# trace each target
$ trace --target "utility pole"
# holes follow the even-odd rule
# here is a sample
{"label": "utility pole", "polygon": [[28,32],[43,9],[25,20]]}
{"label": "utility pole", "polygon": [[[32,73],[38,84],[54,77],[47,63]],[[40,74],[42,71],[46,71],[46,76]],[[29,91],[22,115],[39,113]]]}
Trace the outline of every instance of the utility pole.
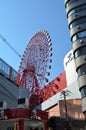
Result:
{"label": "utility pole", "polygon": [[66,95],[66,91],[62,91],[61,93],[62,93],[64,97],[65,109],[65,117],[67,120],[68,117],[67,112],[67,108]]}
{"label": "utility pole", "polygon": [[63,92],[62,90],[61,95],[63,95],[64,99],[64,104],[65,110],[65,114],[66,126],[65,125],[66,130],[70,130],[69,123],[68,114],[67,109],[67,105],[66,96],[71,95],[68,93],[72,93],[68,90],[64,91]]}
{"label": "utility pole", "polygon": [[61,93],[62,96],[63,94],[64,101],[65,113],[65,117],[67,120],[68,116],[67,109],[67,105],[66,96],[71,95],[68,93],[72,93],[68,90],[63,90]]}

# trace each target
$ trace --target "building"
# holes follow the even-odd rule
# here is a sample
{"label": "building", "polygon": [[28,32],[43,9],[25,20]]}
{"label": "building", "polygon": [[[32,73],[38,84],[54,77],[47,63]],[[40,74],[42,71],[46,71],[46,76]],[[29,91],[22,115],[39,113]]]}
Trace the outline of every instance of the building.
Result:
{"label": "building", "polygon": [[43,129],[47,130],[47,123],[46,123],[48,119],[48,113],[40,110],[32,110],[27,106],[29,103],[28,99],[19,99],[19,88],[17,80],[18,80],[19,75],[13,68],[0,58],[0,130],[23,130],[27,129],[32,130],[39,130],[37,129],[43,130]]}
{"label": "building", "polygon": [[17,105],[17,101],[19,97],[19,88],[16,82],[17,80],[16,81],[17,77],[17,73],[18,74],[13,68],[0,58],[0,108],[3,104],[4,105],[4,109],[6,109],[7,107],[7,109],[16,107]]}
{"label": "building", "polygon": [[[1,116],[0,125],[1,129],[4,128],[2,129],[8,128],[8,129],[12,128],[12,129],[16,127],[20,127],[20,130],[23,130],[23,127],[24,126],[28,128],[32,128],[34,124],[36,129],[36,127],[43,127],[45,126],[47,130],[47,123],[46,125],[47,120],[54,116],[56,117],[60,116],[63,120],[67,118],[72,118],[70,119],[82,121],[82,122],[79,128],[79,126],[74,124],[73,127],[77,127],[77,129],[82,128],[83,120],[84,120],[84,116],[82,112],[81,103],[81,95],[78,88],[79,85],[77,79],[77,74],[75,70],[75,65],[74,61],[73,52],[71,49],[66,55],[64,58],[64,72],[63,72],[60,74],[46,86],[42,89],[43,93],[43,100],[41,104],[35,107],[36,113],[36,115],[33,115],[34,114],[32,110],[31,112],[27,105],[29,103],[23,104],[21,99],[20,103],[21,102],[20,104],[18,104],[19,92],[19,87],[18,87],[16,78],[17,74],[13,69],[12,67],[11,67],[7,64],[1,59],[0,64],[1,62],[0,75],[0,87],[2,91],[1,90],[0,97],[0,118]],[[36,126],[36,122],[35,125],[32,120],[30,119],[35,118],[33,117],[37,118],[38,122],[40,122],[39,118],[40,119],[41,118],[44,123],[40,126]],[[26,122],[28,122],[28,124],[30,120],[32,123],[29,124],[32,124],[28,126]],[[3,105],[5,101],[6,103],[7,101],[7,106],[5,105]],[[3,116],[2,110],[5,109],[4,114]],[[22,123],[21,121],[23,121],[23,125],[22,127],[21,125]],[[5,122],[6,124],[5,127],[3,125]],[[63,122],[60,122],[60,126],[61,124]],[[3,119],[6,119],[4,122]],[[11,120],[12,122],[11,124],[10,122]],[[60,127],[59,125],[56,126]],[[3,103],[3,104],[1,103],[2,101]],[[11,73],[14,72],[16,73]],[[7,124],[8,121],[9,123]],[[66,104],[66,108],[65,106]],[[32,111],[32,115],[31,114]],[[45,118],[46,116],[46,120]],[[16,121],[15,119],[16,117]]]}
{"label": "building", "polygon": [[[40,110],[41,108],[43,111],[47,111],[49,114],[49,118],[53,116],[59,116],[65,118],[67,116],[68,118],[79,119],[84,119],[84,116],[82,112],[81,103],[81,95],[79,91],[79,86],[77,78],[78,77],[77,74],[75,70],[75,65],[74,61],[73,52],[71,49],[66,55],[64,58],[64,72],[63,72],[51,82],[46,86],[43,89],[44,94],[45,92],[45,97],[46,97],[42,104],[38,106]],[[67,112],[66,114],[65,110],[65,99],[66,97]],[[54,90],[54,95],[53,93]],[[46,95],[47,93],[47,97]]]}
{"label": "building", "polygon": [[73,0],[65,0],[65,6],[68,23],[68,25],[70,32],[70,37],[72,44],[73,51],[75,64],[76,68],[77,76],[78,74],[79,89],[81,93],[82,103],[82,109],[83,113],[86,113],[86,0],[77,0],[79,1]]}

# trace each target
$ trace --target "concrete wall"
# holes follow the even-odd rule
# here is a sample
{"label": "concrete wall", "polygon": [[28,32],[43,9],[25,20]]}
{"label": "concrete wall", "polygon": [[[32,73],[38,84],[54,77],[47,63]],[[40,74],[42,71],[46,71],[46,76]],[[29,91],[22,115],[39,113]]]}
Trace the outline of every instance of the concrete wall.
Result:
{"label": "concrete wall", "polygon": [[11,81],[12,80],[7,79],[4,75],[0,74],[0,103],[2,101],[6,101],[7,103],[7,108],[12,108],[17,106],[17,100],[19,96],[19,90],[18,86]]}

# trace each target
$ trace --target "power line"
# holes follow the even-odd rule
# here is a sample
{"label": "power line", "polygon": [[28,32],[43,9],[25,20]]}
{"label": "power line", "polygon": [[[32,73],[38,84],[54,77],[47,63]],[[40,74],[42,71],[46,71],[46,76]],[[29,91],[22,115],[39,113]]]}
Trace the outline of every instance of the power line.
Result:
{"label": "power line", "polygon": [[0,33],[0,39],[9,46],[10,49],[15,53],[16,53],[17,56],[21,57],[21,56],[14,48],[13,46],[12,48],[12,46]]}

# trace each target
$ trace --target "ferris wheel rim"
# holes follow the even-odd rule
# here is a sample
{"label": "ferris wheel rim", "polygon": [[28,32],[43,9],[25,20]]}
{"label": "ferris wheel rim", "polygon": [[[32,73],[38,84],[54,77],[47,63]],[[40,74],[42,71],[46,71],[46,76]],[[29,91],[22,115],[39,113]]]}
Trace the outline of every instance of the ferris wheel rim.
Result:
{"label": "ferris wheel rim", "polygon": [[[24,61],[27,53],[27,51],[30,45],[29,44],[31,44],[32,40],[35,40],[33,39],[37,37],[37,35],[42,35],[40,34],[45,35],[43,36],[47,39],[47,43],[49,47],[50,46],[52,45],[50,36],[48,32],[44,30],[39,30],[39,31],[35,33],[29,42],[25,50],[23,55],[21,59],[22,59],[20,64],[19,71],[20,75],[22,71],[22,74],[24,70],[25,68],[26,67],[22,67],[23,61],[24,58]],[[26,63],[27,65],[27,61],[26,59]],[[24,62],[25,64],[25,61]],[[46,62],[47,64],[47,61]],[[22,69],[23,69],[23,70],[22,70]]]}

